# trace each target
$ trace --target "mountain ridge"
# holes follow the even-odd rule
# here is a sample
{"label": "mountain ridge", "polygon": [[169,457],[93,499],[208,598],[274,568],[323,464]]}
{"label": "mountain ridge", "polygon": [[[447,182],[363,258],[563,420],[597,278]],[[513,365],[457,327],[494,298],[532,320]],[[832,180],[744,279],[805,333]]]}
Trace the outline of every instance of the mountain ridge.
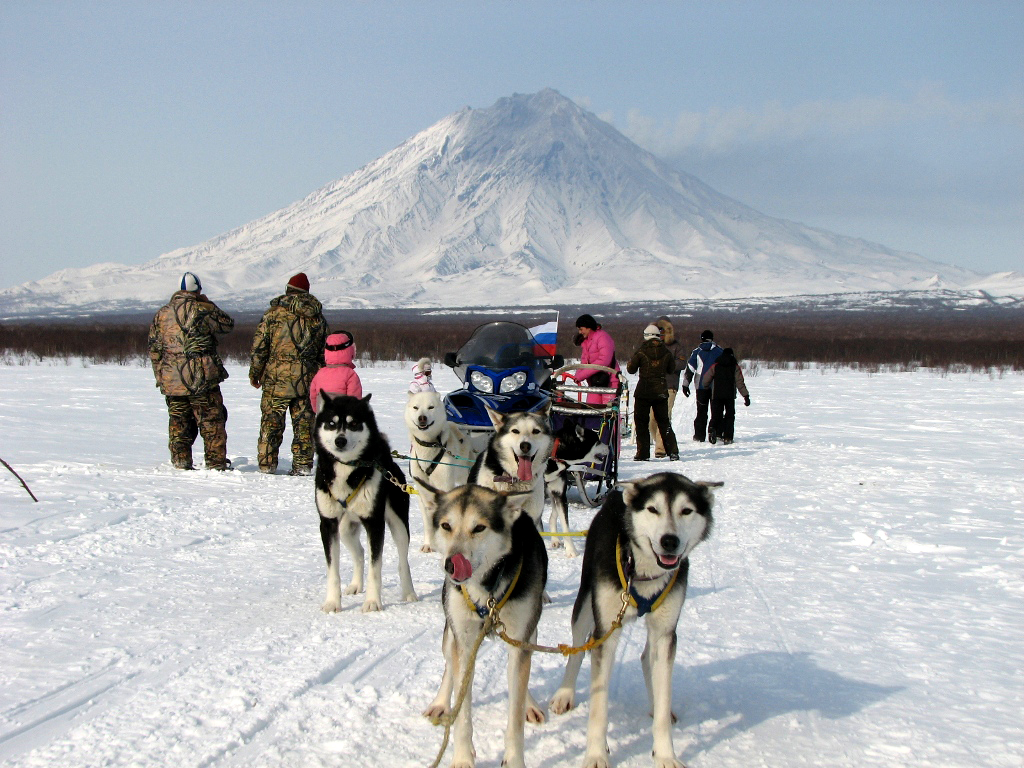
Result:
{"label": "mountain ridge", "polygon": [[[539,93],[504,97],[488,108],[457,110],[363,167],[316,190],[299,201],[194,246],[174,250],[136,267],[107,263],[63,271],[0,293],[0,313],[25,312],[35,307],[148,306],[170,294],[184,269],[199,273],[209,294],[252,308],[281,292],[289,276],[305,270],[325,307],[485,305],[504,304],[514,295],[522,305],[697,298],[727,298],[966,287],[991,278],[885,246],[768,216],[717,192],[696,178],[672,168],[567,98],[549,88]],[[126,298],[124,284],[131,284],[135,295]]]}

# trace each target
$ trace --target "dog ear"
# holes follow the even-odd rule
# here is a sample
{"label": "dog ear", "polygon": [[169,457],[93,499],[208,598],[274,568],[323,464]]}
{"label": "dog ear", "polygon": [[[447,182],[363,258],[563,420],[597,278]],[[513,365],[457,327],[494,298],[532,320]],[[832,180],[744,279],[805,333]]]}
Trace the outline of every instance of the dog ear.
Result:
{"label": "dog ear", "polygon": [[364,404],[368,404],[372,395],[372,393],[368,393],[366,396],[361,399],[361,400]]}
{"label": "dog ear", "polygon": [[694,481],[696,485],[706,488],[716,488],[725,486],[723,481]]}
{"label": "dog ear", "polygon": [[542,407],[538,409],[534,412],[546,419],[550,419],[550,414],[552,402],[549,398]]}
{"label": "dog ear", "polygon": [[616,486],[622,489],[623,500],[628,508],[638,492],[637,484],[641,481],[637,480],[632,481],[619,481]]}
{"label": "dog ear", "polygon": [[504,497],[503,516],[507,526],[511,526],[520,515],[524,513],[524,506],[528,500],[533,495],[533,491],[499,491],[499,494]]}
{"label": "dog ear", "polygon": [[505,421],[505,415],[493,409],[485,404],[485,409],[493,425],[496,429],[500,429]]}
{"label": "dog ear", "polygon": [[317,413],[320,413],[329,403],[333,403],[333,397],[325,391],[321,390],[318,396],[318,404]]}
{"label": "dog ear", "polygon": [[458,443],[462,444],[466,442],[466,437],[464,433],[454,424],[450,424],[450,434],[455,438]]}
{"label": "dog ear", "polygon": [[575,432],[577,439],[581,440],[585,437],[586,429],[580,424],[578,423],[574,425],[575,427]]}

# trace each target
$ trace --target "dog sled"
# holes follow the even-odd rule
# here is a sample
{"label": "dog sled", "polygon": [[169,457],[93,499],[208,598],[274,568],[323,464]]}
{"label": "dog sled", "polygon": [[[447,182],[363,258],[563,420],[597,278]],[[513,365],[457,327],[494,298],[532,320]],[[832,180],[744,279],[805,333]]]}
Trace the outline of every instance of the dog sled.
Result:
{"label": "dog sled", "polygon": [[[570,475],[582,502],[589,507],[598,507],[616,484],[621,441],[628,431],[628,389],[620,382],[617,387],[588,386],[577,382],[572,376],[575,371],[585,369],[616,373],[612,368],[590,364],[572,364],[562,366],[553,372],[551,388],[551,411],[552,427],[556,433],[564,432],[567,426],[577,426],[596,434],[596,440],[606,448],[602,457],[595,461],[570,466]],[[602,403],[588,402],[588,395],[604,395],[608,402]]]}

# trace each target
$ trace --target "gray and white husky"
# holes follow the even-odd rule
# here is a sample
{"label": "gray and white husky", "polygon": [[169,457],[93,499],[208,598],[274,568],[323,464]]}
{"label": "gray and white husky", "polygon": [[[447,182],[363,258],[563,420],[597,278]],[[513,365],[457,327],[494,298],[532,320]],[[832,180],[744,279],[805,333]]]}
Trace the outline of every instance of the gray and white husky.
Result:
{"label": "gray and white husky", "polygon": [[549,416],[551,403],[546,403],[543,407],[531,412],[516,412],[505,414],[486,408],[496,430],[484,450],[476,459],[469,476],[469,482],[498,490],[512,490],[527,494],[521,503],[521,508],[531,516],[538,531],[543,531],[543,513],[545,493],[544,475],[553,444],[553,437]]}
{"label": "gray and white husky", "polygon": [[363,591],[364,551],[359,538],[360,527],[365,529],[371,553],[370,576],[362,608],[363,612],[382,610],[381,591],[381,574],[385,524],[389,528],[398,550],[400,579],[403,600],[417,601],[408,562],[409,532],[409,497],[404,489],[405,477],[393,459],[387,439],[379,430],[369,403],[370,397],[332,396],[322,392],[314,428],[314,439],[317,457],[315,481],[315,497],[328,572],[327,592],[322,608],[326,613],[340,611],[341,591],[339,568],[339,540],[349,550],[354,564],[352,579],[344,594],[355,594]]}
{"label": "gray and white husky", "polygon": [[[546,548],[532,520],[518,507],[525,495],[498,491],[470,484],[436,496],[435,543],[443,557],[445,581],[441,592],[445,623],[442,645],[446,665],[439,692],[423,714],[435,718],[451,711],[453,690],[467,672],[468,656],[480,633],[489,611],[489,601],[494,599],[507,635],[516,640],[535,643],[548,567]],[[532,652],[508,645],[509,707],[502,766],[524,768],[524,722],[544,722],[544,714],[528,691]],[[472,721],[472,682],[470,678],[465,699],[455,719],[453,768],[471,768],[475,763]]]}
{"label": "gray and white husky", "polygon": [[[646,616],[647,640],[641,659],[653,720],[654,761],[657,768],[684,768],[675,756],[672,739],[672,675],[676,650],[676,627],[685,600],[690,551],[709,536],[713,522],[712,513],[713,497],[709,488],[721,483],[694,482],[676,473],[660,473],[640,480],[622,483],[622,489],[611,492],[590,525],[585,547],[580,586],[572,614],[573,645],[583,645],[590,637],[603,638],[620,612],[623,592],[629,591],[630,603],[624,615],[624,624]],[[609,768],[607,737],[609,685],[620,631],[592,650],[591,695],[584,768]],[[552,713],[561,714],[574,707],[575,685],[582,662],[582,654],[570,656],[562,683],[550,703]]]}
{"label": "gray and white husky", "polygon": [[419,492],[419,502],[423,518],[424,542],[420,551],[427,552],[433,551],[433,518],[435,507],[435,496],[428,488],[447,491],[466,483],[476,454],[472,452],[470,442],[458,428],[449,422],[440,394],[433,390],[409,394],[404,416],[411,442],[409,468],[411,477]]}

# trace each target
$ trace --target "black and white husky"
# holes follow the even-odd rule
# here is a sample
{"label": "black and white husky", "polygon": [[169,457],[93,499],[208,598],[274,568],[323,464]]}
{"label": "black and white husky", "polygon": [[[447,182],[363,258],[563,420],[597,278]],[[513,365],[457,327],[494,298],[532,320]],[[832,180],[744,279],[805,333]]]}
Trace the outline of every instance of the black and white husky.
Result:
{"label": "black and white husky", "polygon": [[419,492],[419,503],[423,517],[424,539],[421,551],[428,552],[433,551],[433,518],[435,507],[434,495],[427,488],[447,491],[466,483],[475,456],[472,452],[470,442],[457,427],[449,422],[441,397],[435,390],[409,394],[404,416],[411,442],[410,475]]}
{"label": "black and white husky", "polygon": [[364,553],[359,534],[360,525],[366,531],[371,557],[368,583],[362,608],[364,612],[382,610],[381,593],[381,573],[385,523],[390,530],[398,551],[400,580],[403,600],[417,601],[408,564],[409,530],[409,498],[404,489],[405,477],[393,459],[386,437],[379,431],[369,403],[370,397],[332,396],[322,392],[314,429],[314,438],[317,456],[315,500],[320,517],[320,528],[327,564],[327,592],[322,608],[326,613],[340,611],[341,593],[338,558],[340,540],[350,552],[354,567],[352,579],[344,594],[357,594],[364,589]]}
{"label": "black and white husky", "polygon": [[543,530],[542,516],[545,496],[544,475],[553,444],[553,436],[549,420],[550,404],[531,412],[516,412],[505,414],[486,408],[496,431],[481,454],[476,459],[469,476],[469,482],[498,490],[511,490],[526,494],[521,503],[521,508],[531,516],[538,531]]}
{"label": "black and white husky", "polygon": [[[554,446],[546,467],[544,476],[547,492],[551,500],[551,510],[549,524],[550,532],[556,532],[559,520],[565,532],[569,532],[567,492],[571,471],[584,471],[607,457],[609,448],[601,442],[597,431],[578,424],[567,423],[554,432]],[[578,553],[572,537],[566,536],[565,541],[566,555],[576,557]],[[555,549],[562,546],[562,542],[556,537],[552,545]]]}
{"label": "black and white husky", "polygon": [[[508,637],[535,644],[548,566],[546,548],[532,520],[519,509],[523,494],[509,494],[470,484],[436,496],[435,543],[442,555],[446,576],[442,591],[442,603],[446,620],[442,643],[446,666],[438,694],[424,712],[427,717],[439,717],[450,712],[456,677],[460,685],[468,667],[468,656],[480,633],[489,610],[488,604],[493,598]],[[502,766],[524,768],[524,721],[544,722],[544,714],[528,691],[532,652],[508,645],[509,707]],[[472,715],[472,680],[468,680],[468,692],[454,723],[454,753],[452,765],[461,768],[474,766]]]}
{"label": "black and white husky", "polygon": [[[641,480],[622,483],[622,490],[610,493],[590,525],[583,558],[581,584],[572,615],[573,644],[579,646],[592,637],[603,638],[620,612],[624,591],[631,596],[624,623],[646,616],[647,640],[641,661],[653,716],[654,758],[657,768],[684,768],[675,756],[672,740],[672,675],[676,649],[676,627],[686,595],[689,553],[711,533],[713,496],[709,488],[720,483],[699,483],[675,473],[659,473]],[[607,740],[609,687],[619,631],[592,651],[591,696],[584,768],[605,768],[609,767]],[[574,706],[575,684],[582,662],[582,654],[570,656],[564,677],[549,706],[553,713],[564,713]]]}

